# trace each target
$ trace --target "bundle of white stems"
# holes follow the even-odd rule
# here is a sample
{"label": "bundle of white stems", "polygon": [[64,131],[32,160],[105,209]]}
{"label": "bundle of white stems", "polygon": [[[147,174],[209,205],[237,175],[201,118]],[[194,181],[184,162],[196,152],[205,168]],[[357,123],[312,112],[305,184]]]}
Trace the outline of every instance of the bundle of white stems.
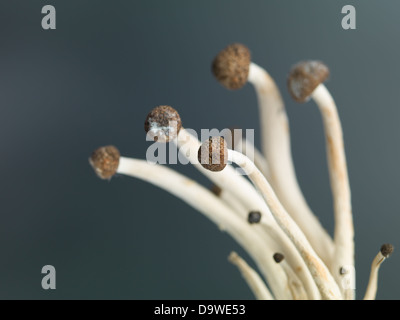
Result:
{"label": "bundle of white stems", "polygon": [[[167,167],[121,156],[117,148],[113,146],[102,147],[94,151],[89,161],[99,177],[109,179],[116,174],[128,175],[148,182],[166,190],[195,208],[236,240],[253,260],[257,267],[258,272],[234,251],[229,255],[229,259],[239,270],[257,299],[264,300],[284,299],[305,300],[355,300],[354,233],[350,191],[341,124],[334,100],[323,83],[329,77],[329,69],[320,61],[303,61],[294,66],[288,77],[288,88],[292,98],[301,103],[313,99],[320,111],[323,121],[334,209],[335,226],[333,239],[321,225],[304,198],[297,181],[291,154],[289,125],[282,97],[274,81],[266,70],[251,61],[250,51],[243,44],[231,44],[218,54],[212,64],[212,70],[217,80],[225,87],[232,90],[241,88],[248,82],[254,86],[258,99],[261,127],[262,152],[254,150],[254,162],[238,150],[251,148],[243,137],[231,145],[222,137],[212,137],[202,143],[182,127],[181,118],[176,110],[166,105],[156,107],[148,114],[145,124],[146,133],[157,142],[174,143],[179,147],[180,154],[216,185],[211,191],[187,177]],[[378,272],[381,264],[393,251],[393,245],[384,244],[372,262],[371,273],[364,300],[376,299]],[[240,166],[247,176],[239,175],[232,164]]]}

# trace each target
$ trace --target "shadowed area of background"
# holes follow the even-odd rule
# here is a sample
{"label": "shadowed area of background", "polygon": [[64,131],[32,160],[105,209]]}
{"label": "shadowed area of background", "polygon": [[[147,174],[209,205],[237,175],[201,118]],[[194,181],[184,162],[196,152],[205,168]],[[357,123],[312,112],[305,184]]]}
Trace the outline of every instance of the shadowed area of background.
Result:
{"label": "shadowed area of background", "polygon": [[[282,90],[291,124],[292,148],[299,181],[309,204],[329,231],[333,231],[332,205],[325,154],[322,124],[318,110],[314,103],[299,105],[291,100],[286,90],[286,77],[292,65],[301,59],[321,59],[331,68],[331,78],[327,85],[336,100],[343,125],[352,191],[356,236],[357,296],[361,299],[367,284],[371,260],[384,242],[399,243],[398,191],[400,187],[399,121],[400,112],[398,98],[400,44],[398,39],[400,2],[387,1],[357,1],[357,30],[345,31],[341,28],[341,9],[347,1],[242,1],[230,0],[208,1],[58,1],[17,1],[0,2],[0,145],[1,149],[0,170],[0,298],[47,299],[249,299],[254,298],[237,271],[226,259],[232,249],[249,259],[233,240],[196,211],[167,193],[143,182],[125,177],[117,177],[108,182],[98,180],[87,161],[91,151],[101,145],[115,144],[125,156],[144,158],[147,147],[143,125],[147,113],[158,104],[170,104],[180,111],[184,126],[192,129],[238,127],[255,129],[257,146],[259,126],[254,90],[249,84],[239,91],[229,92],[216,82],[210,71],[210,64],[216,53],[231,42],[242,42],[251,49],[254,61],[267,68]],[[379,299],[398,299],[400,255],[395,253],[382,267],[378,295]],[[57,30],[45,31],[41,28],[41,7],[47,4],[55,5],[57,12]],[[49,263],[57,269],[57,290],[46,291],[41,288],[41,268]],[[191,167],[179,165],[174,168],[209,186],[208,182]]]}

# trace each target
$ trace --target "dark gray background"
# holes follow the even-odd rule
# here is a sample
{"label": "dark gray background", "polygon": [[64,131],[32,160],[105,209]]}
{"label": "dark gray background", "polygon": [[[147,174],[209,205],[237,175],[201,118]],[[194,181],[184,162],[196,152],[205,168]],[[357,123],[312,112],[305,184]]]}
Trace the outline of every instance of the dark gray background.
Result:
{"label": "dark gray background", "polygon": [[[343,124],[352,190],[356,233],[356,250],[358,298],[362,298],[367,284],[371,260],[383,242],[399,243],[399,115],[399,1],[234,1],[230,0],[206,1],[28,1],[15,0],[0,2],[0,175],[0,298],[49,299],[54,298],[101,299],[251,299],[252,295],[236,269],[227,262],[229,251],[235,250],[247,257],[231,238],[190,207],[165,192],[143,182],[125,177],[118,177],[109,182],[98,180],[87,161],[92,150],[105,144],[115,144],[125,156],[144,158],[147,146],[143,125],[146,113],[158,104],[170,104],[178,109],[186,127],[194,129],[237,126],[259,130],[255,93],[251,85],[233,93],[225,90],[211,76],[210,63],[217,52],[231,42],[242,42],[250,47],[255,62],[267,68],[282,89],[290,119],[294,157],[299,180],[310,205],[331,233],[333,229],[331,201],[320,114],[314,104],[298,105],[291,101],[285,87],[287,73],[292,65],[301,59],[320,59],[330,66],[332,74],[328,86],[336,100]],[[382,267],[378,295],[379,299],[398,299],[400,255],[396,254]],[[41,7],[48,3],[57,8],[57,31],[44,31],[41,27]],[[351,3],[357,8],[357,30],[345,31],[341,28],[341,7]],[[45,291],[41,288],[41,267],[47,264],[55,265],[57,272],[57,290]],[[188,166],[176,166],[178,170],[209,185],[194,169]]]}

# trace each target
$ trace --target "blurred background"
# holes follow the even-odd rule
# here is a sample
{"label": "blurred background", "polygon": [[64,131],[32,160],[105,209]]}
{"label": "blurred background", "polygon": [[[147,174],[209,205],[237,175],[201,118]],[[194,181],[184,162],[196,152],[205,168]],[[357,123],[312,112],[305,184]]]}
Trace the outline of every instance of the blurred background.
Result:
{"label": "blurred background", "polygon": [[[371,261],[383,243],[399,244],[399,122],[400,112],[398,98],[400,45],[398,35],[400,2],[366,0],[357,2],[320,0],[284,1],[246,1],[230,0],[208,1],[140,1],[16,0],[0,2],[0,148],[0,299],[253,299],[252,294],[236,269],[226,260],[231,250],[235,250],[249,261],[248,257],[230,237],[189,206],[167,193],[141,181],[126,177],[116,177],[109,182],[98,179],[87,162],[94,148],[109,144],[117,145],[123,155],[144,159],[147,147],[143,125],[147,113],[158,104],[170,104],[180,111],[184,126],[192,129],[237,127],[256,129],[256,143],[259,147],[259,124],[255,93],[250,85],[231,93],[216,82],[210,71],[211,60],[220,50],[232,42],[242,42],[251,49],[253,61],[267,68],[282,91],[291,125],[292,149],[299,182],[310,205],[329,232],[333,232],[333,217],[322,125],[319,112],[314,103],[299,105],[292,101],[286,90],[286,78],[292,64],[304,59],[321,59],[331,68],[331,78],[327,85],[337,102],[343,126],[352,191],[356,240],[357,293],[361,299],[367,285]],[[395,253],[381,268],[378,299],[398,299],[400,255]],[[55,266],[57,273],[57,289],[44,291],[41,286],[41,267],[49,264]],[[357,12],[357,30],[343,31],[341,8],[347,4],[355,5]],[[55,6],[57,13],[57,30],[41,29],[42,7],[48,4]],[[189,166],[172,166],[209,187],[210,183]]]}

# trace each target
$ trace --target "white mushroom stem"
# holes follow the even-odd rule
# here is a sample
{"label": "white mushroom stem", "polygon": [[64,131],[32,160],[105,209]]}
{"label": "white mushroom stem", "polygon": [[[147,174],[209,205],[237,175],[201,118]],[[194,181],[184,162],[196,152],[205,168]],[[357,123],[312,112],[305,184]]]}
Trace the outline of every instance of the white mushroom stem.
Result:
{"label": "white mushroom stem", "polygon": [[208,190],[192,180],[166,167],[158,165],[152,165],[143,160],[132,159],[121,156],[117,173],[123,174],[143,180],[159,187],[174,195],[187,203],[199,211],[216,224],[223,227],[249,254],[255,262],[267,280],[274,294],[277,299],[287,299],[291,292],[285,287],[286,276],[281,267],[276,265],[271,258],[273,252],[253,230],[250,225],[245,223],[228,207],[213,194]]}
{"label": "white mushroom stem", "polygon": [[[354,231],[351,201],[351,196],[343,139],[342,129],[335,102],[326,87],[321,83],[313,92],[311,96],[319,107],[323,120],[326,139],[328,165],[334,205],[335,226],[334,237],[335,251],[331,270],[338,280],[340,279],[339,271],[341,267],[350,268],[354,268]],[[354,300],[354,287],[345,294]],[[355,277],[353,272],[351,277]],[[353,278],[352,283],[355,283]]]}
{"label": "white mushroom stem", "polygon": [[386,259],[387,258],[383,256],[381,252],[379,252],[373,260],[371,267],[371,269],[369,281],[366,292],[364,298],[364,300],[375,300],[378,286],[378,273],[381,265]]}
{"label": "white mushroom stem", "polygon": [[[303,258],[293,242],[289,240],[291,242],[285,244],[281,251],[288,257],[286,263],[294,270],[297,278],[301,279],[300,282],[304,284],[304,289],[307,293],[306,294],[310,300],[321,300],[321,295],[316,283]],[[277,238],[279,239],[280,235],[275,228],[271,227],[271,223],[265,223],[266,220],[263,215],[261,220],[260,225],[273,239]]]}
{"label": "white mushroom stem", "polygon": [[243,219],[246,219],[246,214],[248,209],[244,206],[244,204],[233,195],[225,190],[221,189],[221,192],[219,196],[224,203],[230,207],[233,211],[237,213],[237,215]]}
{"label": "white mushroom stem", "polygon": [[308,298],[303,285],[297,276],[289,265],[285,259],[278,263],[281,265],[287,276],[289,289],[291,290],[293,296],[293,300],[307,300]]}
{"label": "white mushroom stem", "polygon": [[264,175],[267,179],[270,179],[270,173],[267,161],[262,153],[251,143],[246,139],[245,138],[241,138],[238,142],[235,143],[235,147],[234,150],[241,152],[251,158],[249,154],[253,156],[255,164]]}
{"label": "white mushroom stem", "polygon": [[242,276],[252,291],[257,300],[274,300],[272,295],[266,286],[264,282],[257,272],[247,264],[247,262],[239,256],[236,252],[232,252],[227,259],[238,268],[242,275]]}
{"label": "white mushroom stem", "polygon": [[[232,166],[227,165],[223,171],[219,172],[211,172],[202,167],[197,158],[198,150],[201,145],[197,138],[192,135],[183,128],[181,128],[178,138],[179,151],[181,155],[185,156],[198,170],[217,185],[224,191],[231,193],[237,199],[241,201],[246,209],[246,214],[254,210],[260,211],[265,222],[265,226],[276,242],[280,247],[280,251],[284,253],[287,257],[288,262],[297,273],[299,277],[304,284],[308,295],[312,299],[320,299],[320,295],[311,274],[308,270],[306,265],[302,257],[293,244],[276,222],[271,213],[263,198],[249,181],[242,176],[238,174]],[[289,291],[288,294],[287,299],[291,296]]]}
{"label": "white mushroom stem", "polygon": [[331,238],[310,209],[301,191],[297,181],[291,153],[290,137],[290,133],[288,121],[283,101],[279,91],[274,81],[266,71],[255,63],[251,63],[249,72],[248,81],[253,84],[257,93],[261,123],[262,149],[268,163],[271,183],[279,199],[288,212],[301,229],[317,253],[326,264],[329,265],[333,255],[333,244]]}
{"label": "white mushroom stem", "polygon": [[[264,223],[260,224],[255,224],[251,225],[254,231],[262,237],[264,244],[272,250],[284,250],[279,243],[280,236],[281,235],[277,234],[276,228],[271,227],[269,223],[262,219]],[[234,212],[242,219],[244,223],[248,223],[248,216],[249,212],[247,208],[231,193],[226,190],[222,189],[218,197]],[[218,227],[220,227],[221,231],[224,231],[224,226],[222,225]],[[296,248],[291,248],[292,250],[291,252],[296,251]],[[318,299],[318,295],[316,295],[314,299]]]}
{"label": "white mushroom stem", "polygon": [[303,233],[287,212],[278,199],[269,183],[256,167],[253,162],[244,155],[233,150],[228,150],[228,159],[241,167],[248,175],[248,176],[263,196],[277,222],[282,229],[292,241],[300,253],[312,275],[321,294],[322,299],[343,299],[338,286],[327,268],[323,262],[315,252]]}
{"label": "white mushroom stem", "polygon": [[[309,292],[311,296],[310,300],[320,300],[321,297],[319,291],[306,266],[303,259],[299,254],[297,250],[291,242],[287,247],[283,249],[286,255],[292,255],[294,251],[297,259],[301,261],[300,265],[295,259],[290,256],[288,261],[295,261],[294,265],[298,274],[303,273],[307,273],[308,277],[302,277],[306,283],[306,287]],[[243,219],[247,219],[248,215],[248,212],[244,206],[231,194],[225,190],[221,190],[221,194],[219,196],[224,203],[228,205],[234,211]],[[281,248],[282,251],[282,246],[274,245],[274,239],[279,239],[280,235],[276,230],[276,228],[271,227],[271,224],[263,216],[260,223],[251,225],[255,230],[259,231],[259,227],[268,234],[271,238],[268,244],[270,248]],[[296,296],[304,296],[299,292],[306,289],[299,279],[299,282],[301,284],[301,288],[297,289],[298,285],[296,288],[297,292]],[[292,269],[287,261],[285,261],[285,264]],[[298,280],[298,276],[292,271],[295,275]],[[293,295],[292,288],[289,287]],[[308,297],[307,293],[304,294]]]}

